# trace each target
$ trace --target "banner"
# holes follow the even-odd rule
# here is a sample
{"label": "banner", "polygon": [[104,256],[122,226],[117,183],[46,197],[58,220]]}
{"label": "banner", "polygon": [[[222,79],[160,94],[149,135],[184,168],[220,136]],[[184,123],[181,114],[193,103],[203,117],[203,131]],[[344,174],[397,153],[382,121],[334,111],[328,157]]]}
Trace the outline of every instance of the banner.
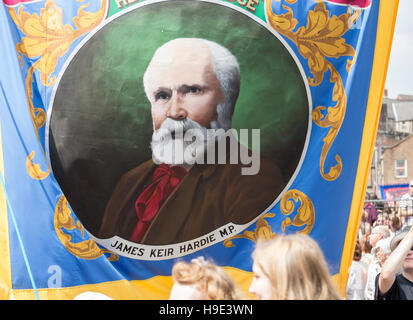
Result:
{"label": "banner", "polygon": [[7,300],[12,295],[17,299],[72,299],[84,291],[97,291],[115,299],[167,299],[172,285],[171,270],[174,262],[203,256],[223,267],[246,293],[252,278],[252,252],[259,237],[269,239],[284,233],[304,233],[316,240],[322,249],[335,282],[344,294],[358,229],[378,122],[397,9],[398,1],[380,0],[317,1],[307,0],[81,0],[3,0],[0,11],[0,71],[1,79],[0,104],[2,188],[0,194],[1,229],[0,297]]}
{"label": "banner", "polygon": [[400,200],[401,196],[409,192],[409,184],[395,184],[393,185],[384,185],[380,186],[381,198],[384,200]]}

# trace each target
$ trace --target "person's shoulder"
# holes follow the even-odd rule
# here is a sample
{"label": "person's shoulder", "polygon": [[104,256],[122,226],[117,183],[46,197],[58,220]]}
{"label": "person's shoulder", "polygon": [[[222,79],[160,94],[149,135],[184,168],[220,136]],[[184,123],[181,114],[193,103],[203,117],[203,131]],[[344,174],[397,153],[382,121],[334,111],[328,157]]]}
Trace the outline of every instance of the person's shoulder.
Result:
{"label": "person's shoulder", "polygon": [[408,279],[401,273],[400,273],[396,275],[396,281],[400,284],[408,285],[409,286],[413,287],[413,282]]}

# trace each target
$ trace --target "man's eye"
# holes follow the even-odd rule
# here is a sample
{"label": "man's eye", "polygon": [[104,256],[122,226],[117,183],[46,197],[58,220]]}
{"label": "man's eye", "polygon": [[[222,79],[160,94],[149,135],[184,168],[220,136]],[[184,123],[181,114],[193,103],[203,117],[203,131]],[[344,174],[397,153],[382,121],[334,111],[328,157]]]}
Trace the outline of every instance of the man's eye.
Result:
{"label": "man's eye", "polygon": [[197,93],[201,92],[201,88],[197,87],[190,87],[189,90],[191,93]]}
{"label": "man's eye", "polygon": [[170,98],[170,95],[166,92],[159,92],[155,94],[155,101],[159,100],[162,99],[160,100],[165,100]]}
{"label": "man's eye", "polygon": [[185,86],[183,91],[181,91],[185,94],[189,93],[192,94],[199,94],[203,91],[201,87],[197,86]]}

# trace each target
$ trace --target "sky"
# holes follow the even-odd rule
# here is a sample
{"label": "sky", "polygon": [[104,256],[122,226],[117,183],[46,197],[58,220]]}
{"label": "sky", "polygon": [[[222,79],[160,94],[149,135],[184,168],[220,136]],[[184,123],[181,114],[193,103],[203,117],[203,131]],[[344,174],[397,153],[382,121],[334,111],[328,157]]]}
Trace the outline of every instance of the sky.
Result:
{"label": "sky", "polygon": [[413,95],[413,15],[413,0],[399,0],[399,6],[390,58],[385,87],[388,89],[388,96],[391,98],[397,98],[397,94],[408,94]]}

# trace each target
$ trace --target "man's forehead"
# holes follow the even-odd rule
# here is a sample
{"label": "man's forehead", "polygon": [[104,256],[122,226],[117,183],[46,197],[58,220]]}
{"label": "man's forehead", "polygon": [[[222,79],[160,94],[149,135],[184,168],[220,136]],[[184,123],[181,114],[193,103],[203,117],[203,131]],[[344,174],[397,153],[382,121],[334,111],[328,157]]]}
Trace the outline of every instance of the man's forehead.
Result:
{"label": "man's forehead", "polygon": [[211,53],[209,47],[203,42],[199,39],[179,39],[167,43],[159,48],[155,53],[149,66],[157,66],[170,67],[176,65],[180,65],[195,64],[204,65],[209,63],[212,61],[211,57]]}
{"label": "man's forehead", "polygon": [[196,48],[187,48],[184,50],[163,51],[155,55],[150,64],[147,71],[147,85],[155,90],[160,87],[178,87],[184,85],[196,85],[194,84],[209,86],[213,85],[217,80],[212,61],[211,55],[208,48]]}
{"label": "man's forehead", "polygon": [[193,74],[201,73],[207,69],[212,68],[212,57],[209,49],[205,44],[194,41],[192,46],[190,41],[183,41],[181,42],[172,43],[162,47],[157,50],[148,67],[147,72],[153,77],[163,76],[166,73],[181,72],[191,70]]}
{"label": "man's forehead", "polygon": [[154,56],[163,55],[183,55],[188,53],[202,55],[206,56],[210,54],[209,48],[205,41],[201,39],[178,39],[168,42],[160,47],[159,47]]}

